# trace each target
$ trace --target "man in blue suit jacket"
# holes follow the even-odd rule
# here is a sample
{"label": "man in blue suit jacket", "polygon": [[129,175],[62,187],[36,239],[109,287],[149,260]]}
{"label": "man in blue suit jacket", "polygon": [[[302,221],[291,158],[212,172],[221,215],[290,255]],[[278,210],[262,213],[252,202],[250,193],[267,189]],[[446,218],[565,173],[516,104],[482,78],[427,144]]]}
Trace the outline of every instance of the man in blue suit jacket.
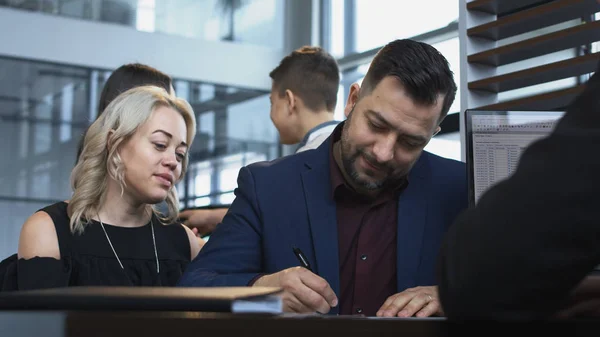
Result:
{"label": "man in blue suit jacket", "polygon": [[[440,130],[439,124],[446,115],[455,97],[456,87],[446,59],[430,45],[410,40],[395,40],[381,49],[372,62],[361,86],[352,84],[345,110],[347,120],[339,125],[328,140],[318,148],[269,162],[255,163],[240,170],[236,197],[227,214],[198,256],[189,266],[180,282],[180,286],[275,286],[284,288],[284,309],[288,311],[387,316],[426,316],[442,314],[435,284],[435,264],[439,246],[448,227],[459,213],[467,207],[466,167],[463,163],[439,157],[423,151],[432,136]],[[312,269],[300,267],[292,247],[301,248]]]}

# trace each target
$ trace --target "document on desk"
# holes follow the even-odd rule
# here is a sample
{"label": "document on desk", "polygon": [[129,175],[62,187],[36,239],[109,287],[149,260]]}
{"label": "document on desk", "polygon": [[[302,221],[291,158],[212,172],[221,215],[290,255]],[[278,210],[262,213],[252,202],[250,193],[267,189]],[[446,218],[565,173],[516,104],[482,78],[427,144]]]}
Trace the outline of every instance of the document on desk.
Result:
{"label": "document on desk", "polygon": [[447,318],[445,317],[434,316],[426,317],[378,317],[374,316],[372,317],[370,316],[365,318],[372,320],[415,320],[415,321],[419,320],[428,321],[447,320]]}
{"label": "document on desk", "polygon": [[378,317],[374,316],[354,315],[334,315],[314,313],[305,313],[301,314],[297,313],[284,313],[277,316],[282,318],[303,319],[327,319],[329,320],[334,319],[357,320],[409,320],[420,321],[418,320],[427,321],[441,321],[446,320],[446,317],[433,316],[427,317]]}
{"label": "document on desk", "polygon": [[98,310],[175,311],[189,311],[278,314],[282,312],[281,288],[271,287],[146,287],[110,287],[89,286],[85,287],[71,287],[0,293],[0,309],[17,310],[21,309],[34,310]]}
{"label": "document on desk", "polygon": [[259,297],[250,299],[238,299],[233,301],[232,306],[232,313],[266,313],[279,314],[283,312],[282,300],[280,296],[274,295],[267,295]]}

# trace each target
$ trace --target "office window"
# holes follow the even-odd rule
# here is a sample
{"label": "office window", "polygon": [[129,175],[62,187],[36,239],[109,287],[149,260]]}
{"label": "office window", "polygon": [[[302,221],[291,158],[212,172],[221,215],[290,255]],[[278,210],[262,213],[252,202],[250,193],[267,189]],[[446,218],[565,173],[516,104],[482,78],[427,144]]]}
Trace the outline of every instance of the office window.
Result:
{"label": "office window", "polygon": [[73,113],[72,109],[73,105],[74,87],[72,83],[70,83],[63,87],[62,91],[60,109],[61,109],[60,116],[60,130],[59,137],[61,142],[66,142],[72,138],[72,130],[71,125],[73,118]]}
{"label": "office window", "polygon": [[331,0],[330,4],[331,18],[330,16],[331,23],[331,27],[330,36],[325,38],[329,40],[330,46],[329,51],[332,56],[337,57],[341,57],[345,55],[345,34],[346,36],[345,27],[345,0]]}
{"label": "office window", "polygon": [[450,0],[411,1],[405,0],[397,1],[379,0],[355,0],[356,4],[356,51],[360,52],[376,48],[398,38],[407,38],[443,27],[458,19],[458,0]]}
{"label": "office window", "polygon": [[456,38],[452,38],[442,42],[436,43],[431,46],[435,47],[449,62],[450,70],[453,72],[454,80],[458,88],[455,99],[449,110],[449,113],[456,113],[461,111],[460,100],[460,61],[459,44],[459,40],[457,36]]}
{"label": "office window", "polygon": [[443,157],[457,160],[461,160],[461,149],[460,136],[459,132],[455,132],[451,133],[438,135],[432,138],[424,150]]}
{"label": "office window", "polygon": [[136,29],[142,31],[151,32],[155,32],[155,27],[156,5],[155,0],[137,0],[136,25]]}
{"label": "office window", "polygon": [[328,0],[329,10],[324,12],[329,15],[323,19],[330,24],[329,34],[324,37],[331,53],[337,57],[345,56],[357,52],[362,52],[378,48],[395,39],[412,37],[444,27],[458,19],[459,2],[455,0],[446,0],[418,1],[400,0],[396,1],[384,0]]}
{"label": "office window", "polygon": [[266,46],[278,49],[283,48],[283,20],[285,1],[271,0],[84,0],[53,1],[42,0],[19,1],[0,1],[0,7],[7,7],[24,10],[41,12],[46,14],[63,16],[127,26],[140,31],[156,33],[163,33],[213,41],[224,40]]}
{"label": "office window", "polygon": [[337,98],[337,102],[336,106],[334,110],[334,119],[339,121],[343,121],[345,118],[344,108],[346,103],[347,98],[347,94],[343,85],[340,85],[338,91]]}

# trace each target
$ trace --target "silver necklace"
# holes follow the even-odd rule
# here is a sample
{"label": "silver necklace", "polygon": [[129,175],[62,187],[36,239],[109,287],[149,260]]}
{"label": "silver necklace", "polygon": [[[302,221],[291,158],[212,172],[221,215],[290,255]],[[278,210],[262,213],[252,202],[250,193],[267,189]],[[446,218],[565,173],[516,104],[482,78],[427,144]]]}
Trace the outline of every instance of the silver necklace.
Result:
{"label": "silver necklace", "polygon": [[[100,218],[98,214],[97,215],[100,223],[105,235],[114,254],[122,269],[124,270],[124,267],[119,257],[116,252],[110,239],[106,231],[103,223]],[[155,240],[155,236],[153,226],[152,217],[150,221],[153,243],[155,256],[156,260],[156,264],[157,274],[159,274],[160,273],[158,256],[157,253],[157,249]]]}

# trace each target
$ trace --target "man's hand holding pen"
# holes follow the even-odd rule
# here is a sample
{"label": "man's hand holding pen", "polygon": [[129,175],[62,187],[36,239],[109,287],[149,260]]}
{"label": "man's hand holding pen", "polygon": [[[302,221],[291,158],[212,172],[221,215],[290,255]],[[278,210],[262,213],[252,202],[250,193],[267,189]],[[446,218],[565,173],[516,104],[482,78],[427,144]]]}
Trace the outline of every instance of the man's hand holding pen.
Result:
{"label": "man's hand holding pen", "polygon": [[283,298],[283,310],[287,312],[306,313],[311,313],[316,312],[324,314],[328,313],[331,308],[338,305],[338,300],[336,295],[326,280],[315,274],[310,266],[307,258],[299,248],[293,246],[292,250],[302,267],[297,267],[289,268],[273,274],[263,276],[256,280],[253,285],[258,286],[280,287],[284,289]]}
{"label": "man's hand holding pen", "polygon": [[318,312],[324,314],[329,312],[331,308],[337,306],[338,302],[337,297],[327,281],[304,267],[292,267],[276,273],[263,276],[256,280],[253,285],[255,286],[280,287],[284,289],[282,297],[283,301],[283,309],[285,312],[308,313]]}

